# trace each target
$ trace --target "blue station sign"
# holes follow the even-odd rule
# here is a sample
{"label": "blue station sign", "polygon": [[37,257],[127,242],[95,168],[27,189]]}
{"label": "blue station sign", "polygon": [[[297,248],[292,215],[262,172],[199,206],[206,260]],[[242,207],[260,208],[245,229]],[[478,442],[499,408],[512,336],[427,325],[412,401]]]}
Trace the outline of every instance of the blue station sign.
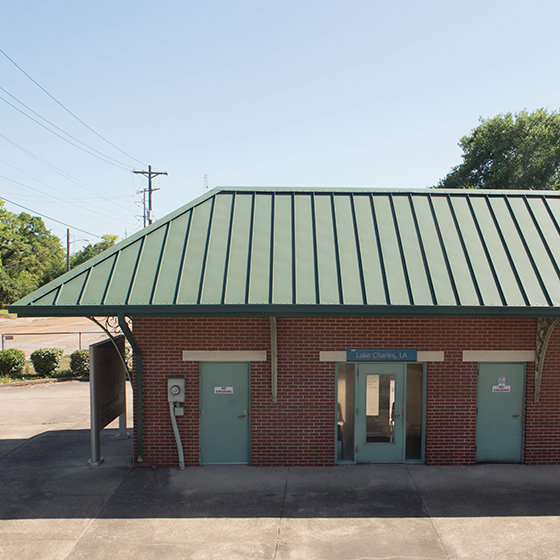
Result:
{"label": "blue station sign", "polygon": [[347,349],[347,362],[413,362],[417,361],[417,349]]}

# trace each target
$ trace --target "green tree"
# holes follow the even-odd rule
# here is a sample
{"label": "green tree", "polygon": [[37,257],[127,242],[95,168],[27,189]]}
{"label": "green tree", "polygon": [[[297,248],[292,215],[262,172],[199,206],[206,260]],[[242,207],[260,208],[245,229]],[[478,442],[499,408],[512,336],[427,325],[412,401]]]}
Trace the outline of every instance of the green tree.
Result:
{"label": "green tree", "polygon": [[101,253],[103,251],[113,246],[118,238],[118,235],[103,235],[102,238],[104,240],[94,245],[89,244],[75,254],[71,258],[71,266],[73,267],[77,266]]}
{"label": "green tree", "polygon": [[560,188],[560,113],[556,111],[549,112],[545,109],[539,109],[531,113],[524,110],[515,114],[509,113],[488,119],[480,119],[480,125],[460,140],[459,145],[463,151],[463,163],[453,168],[449,174],[437,184],[438,188],[526,189],[533,190],[556,190]]}
{"label": "green tree", "polygon": [[59,239],[47,229],[41,218],[24,213],[18,215],[5,210],[3,201],[0,200],[0,301],[4,303],[11,303],[52,280],[64,271],[65,254]]}

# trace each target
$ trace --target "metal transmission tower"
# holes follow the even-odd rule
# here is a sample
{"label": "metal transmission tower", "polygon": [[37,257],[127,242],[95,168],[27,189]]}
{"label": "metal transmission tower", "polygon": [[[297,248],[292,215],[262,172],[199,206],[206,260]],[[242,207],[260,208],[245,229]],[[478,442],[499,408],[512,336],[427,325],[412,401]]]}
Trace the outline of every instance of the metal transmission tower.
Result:
{"label": "metal transmission tower", "polygon": [[[152,204],[152,192],[160,189],[152,189],[152,178],[161,175],[167,175],[167,172],[158,172],[152,171],[151,165],[148,166],[148,171],[133,171],[134,174],[140,174],[146,176],[148,179],[148,189],[144,189],[143,193],[148,192],[148,204],[147,217],[148,225],[152,224],[153,209]],[[144,203],[144,226],[146,226],[146,207]]]}

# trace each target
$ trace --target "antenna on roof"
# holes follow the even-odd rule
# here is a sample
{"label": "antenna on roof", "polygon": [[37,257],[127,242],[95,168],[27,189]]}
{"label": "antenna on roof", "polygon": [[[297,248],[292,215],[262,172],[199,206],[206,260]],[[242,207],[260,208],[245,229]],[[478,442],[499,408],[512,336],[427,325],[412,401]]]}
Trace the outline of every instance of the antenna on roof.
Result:
{"label": "antenna on roof", "polygon": [[209,187],[208,186],[208,176],[206,173],[204,176],[204,190],[205,192],[208,191]]}

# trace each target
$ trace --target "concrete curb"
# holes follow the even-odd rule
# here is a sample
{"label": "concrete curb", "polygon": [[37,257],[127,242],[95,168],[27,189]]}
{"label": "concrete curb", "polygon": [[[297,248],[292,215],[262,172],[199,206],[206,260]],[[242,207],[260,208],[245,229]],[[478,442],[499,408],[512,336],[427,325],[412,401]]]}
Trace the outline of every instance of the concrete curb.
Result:
{"label": "concrete curb", "polygon": [[47,378],[35,380],[26,380],[14,382],[0,382],[0,388],[11,387],[19,387],[29,385],[34,385],[54,383],[70,381],[89,381],[89,377],[69,377],[51,378]]}

